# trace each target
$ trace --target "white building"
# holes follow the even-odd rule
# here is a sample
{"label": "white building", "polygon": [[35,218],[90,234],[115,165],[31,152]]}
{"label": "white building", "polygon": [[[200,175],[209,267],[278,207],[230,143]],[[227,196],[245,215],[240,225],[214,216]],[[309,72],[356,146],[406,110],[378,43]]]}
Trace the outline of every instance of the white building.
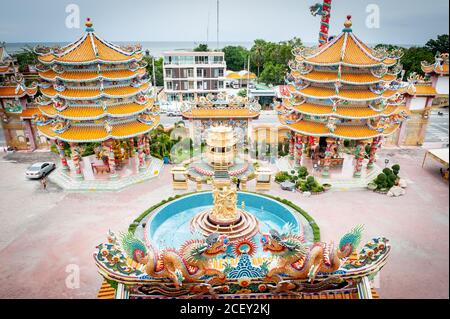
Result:
{"label": "white building", "polygon": [[226,65],[223,52],[199,52],[177,51],[163,52],[164,62],[164,88],[168,102],[179,101],[190,101],[210,93],[215,95],[221,92],[225,92],[225,84],[224,86]]}

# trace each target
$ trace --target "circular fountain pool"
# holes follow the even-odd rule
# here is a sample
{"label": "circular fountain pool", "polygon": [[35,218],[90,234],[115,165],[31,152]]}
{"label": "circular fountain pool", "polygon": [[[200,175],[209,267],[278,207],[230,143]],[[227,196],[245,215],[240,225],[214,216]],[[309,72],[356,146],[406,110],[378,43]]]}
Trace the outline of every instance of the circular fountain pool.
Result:
{"label": "circular fountain pool", "polygon": [[[146,238],[151,244],[160,249],[167,248],[178,248],[187,240],[191,239],[196,236],[192,233],[191,220],[198,214],[213,207],[213,198],[211,192],[202,192],[181,197],[162,206],[151,212],[140,221],[140,225],[136,229],[136,235],[142,238]],[[251,193],[242,192],[238,192],[237,202],[239,207],[244,200],[246,211],[254,215],[259,220],[259,232],[254,238],[255,242],[259,242],[261,232],[265,233],[272,229],[280,231],[288,224],[292,225],[295,232],[303,232],[306,241],[310,242],[314,241],[313,229],[307,219],[297,211],[282,203],[265,196]]]}

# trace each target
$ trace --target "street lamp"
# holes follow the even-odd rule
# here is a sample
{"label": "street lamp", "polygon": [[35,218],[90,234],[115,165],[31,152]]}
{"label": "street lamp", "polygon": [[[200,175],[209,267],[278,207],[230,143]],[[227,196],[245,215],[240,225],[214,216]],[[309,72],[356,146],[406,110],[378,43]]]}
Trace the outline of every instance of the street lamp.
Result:
{"label": "street lamp", "polygon": [[390,161],[389,159],[385,159],[385,168],[386,168]]}

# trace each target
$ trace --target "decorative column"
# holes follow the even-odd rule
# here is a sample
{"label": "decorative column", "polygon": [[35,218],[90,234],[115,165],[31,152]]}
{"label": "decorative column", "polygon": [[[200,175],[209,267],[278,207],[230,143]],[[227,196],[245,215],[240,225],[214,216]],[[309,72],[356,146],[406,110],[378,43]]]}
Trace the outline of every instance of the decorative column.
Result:
{"label": "decorative column", "polygon": [[322,177],[328,177],[329,175],[329,170],[331,162],[332,150],[332,146],[334,142],[335,141],[331,138],[327,138],[326,141],[327,144],[325,152],[324,164],[322,173]]}
{"label": "decorative column", "polygon": [[135,154],[135,147],[134,138],[130,138],[129,140],[130,152],[130,158],[134,158]]}
{"label": "decorative column", "polygon": [[145,171],[145,163],[144,156],[145,158],[144,149],[144,145],[143,136],[139,136],[138,139],[138,153],[139,167],[139,171],[141,172]]}
{"label": "decorative column", "polygon": [[151,159],[150,143],[150,139],[147,134],[145,137],[144,135],[144,146],[146,158],[147,160]]}
{"label": "decorative column", "polygon": [[302,137],[300,134],[296,134],[295,137],[295,142],[296,158],[295,165],[297,166],[301,166],[302,161],[303,149],[303,144]]}
{"label": "decorative column", "polygon": [[118,177],[118,175],[116,171],[116,165],[114,151],[113,147],[113,143],[112,141],[106,145],[106,149],[108,150],[108,163],[110,171],[110,179],[112,180],[116,180]]}
{"label": "decorative column", "polygon": [[32,128],[30,120],[23,120],[24,128],[25,128],[25,132],[29,140],[30,144],[30,149],[33,151],[37,148],[35,140],[35,137]]}
{"label": "decorative column", "polygon": [[357,178],[361,177],[362,167],[363,162],[365,154],[365,145],[363,141],[359,141],[355,151],[355,160],[354,177],[358,177]]}
{"label": "decorative column", "polygon": [[367,168],[371,169],[372,167],[373,169],[374,165],[376,153],[381,144],[381,137],[374,137],[372,141],[370,150],[369,161],[367,165]]}
{"label": "decorative column", "polygon": [[75,179],[80,180],[84,179],[83,178],[82,170],[81,169],[80,158],[81,158],[77,148],[77,144],[73,143],[70,143],[71,153],[72,160],[75,168]]}
{"label": "decorative column", "polygon": [[290,142],[289,147],[289,159],[292,160],[294,159],[294,155],[295,139],[294,132],[292,131],[290,131],[288,135],[289,141]]}
{"label": "decorative column", "polygon": [[57,148],[61,162],[62,166],[62,169],[67,171],[69,168],[65,154],[64,147],[64,142],[60,140],[54,140],[54,143]]}
{"label": "decorative column", "polygon": [[[316,159],[314,158],[316,155],[316,148],[317,148],[316,144],[316,140],[314,136],[310,136],[308,137],[309,149],[309,156],[312,160]],[[314,156],[313,158],[313,154],[314,152]]]}

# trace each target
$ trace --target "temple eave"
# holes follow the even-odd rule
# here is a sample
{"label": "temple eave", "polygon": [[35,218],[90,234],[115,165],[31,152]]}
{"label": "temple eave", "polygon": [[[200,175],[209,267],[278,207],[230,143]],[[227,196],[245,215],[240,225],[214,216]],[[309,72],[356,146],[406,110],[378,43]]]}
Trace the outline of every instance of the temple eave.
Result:
{"label": "temple eave", "polygon": [[145,124],[138,121],[134,121],[123,124],[113,125],[110,133],[109,134],[103,126],[71,126],[65,131],[59,134],[53,131],[51,125],[46,125],[38,126],[39,132],[50,139],[57,139],[65,142],[74,143],[102,142],[111,139],[125,139],[139,136],[147,133],[156,127],[160,123],[160,119],[158,115],[152,124]]}

